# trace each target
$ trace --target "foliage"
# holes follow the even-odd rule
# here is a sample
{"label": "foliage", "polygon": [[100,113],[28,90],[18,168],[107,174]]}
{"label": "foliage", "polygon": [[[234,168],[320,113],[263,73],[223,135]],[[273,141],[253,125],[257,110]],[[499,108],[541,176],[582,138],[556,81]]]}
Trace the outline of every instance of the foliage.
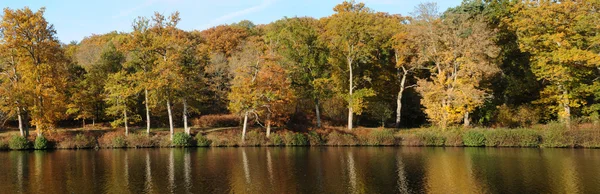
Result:
{"label": "foliage", "polygon": [[48,148],[49,147],[48,143],[49,144],[48,140],[42,135],[38,135],[35,140],[34,143],[34,149],[39,150],[43,150]]}
{"label": "foliage", "polygon": [[213,142],[200,133],[197,133],[195,137],[196,141],[196,145],[200,147],[209,147],[211,144]]}
{"label": "foliage", "polygon": [[226,114],[228,115],[203,115],[198,118],[194,119],[192,122],[194,126],[202,128],[207,128],[228,127],[232,127],[239,126],[239,116],[231,114]]}
{"label": "foliage", "polygon": [[486,145],[486,136],[485,136],[483,131],[475,130],[469,130],[463,134],[463,141],[465,146],[467,146],[478,147]]}
{"label": "foliage", "polygon": [[394,130],[390,129],[374,129],[369,132],[369,134],[365,143],[368,145],[373,145],[377,146],[386,145],[395,145],[396,143],[396,139],[394,136]]}
{"label": "foliage", "polygon": [[283,138],[277,133],[275,133],[270,135],[269,140],[270,144],[276,146],[280,146],[285,145],[285,142]]}
{"label": "foliage", "polygon": [[320,134],[314,131],[310,131],[307,135],[309,143],[312,146],[317,146],[321,145],[325,143],[323,139]]}
{"label": "foliage", "polygon": [[177,132],[179,133],[175,133],[172,140],[172,145],[178,147],[186,147],[191,146],[192,142],[192,136],[182,132]]}
{"label": "foliage", "polygon": [[357,140],[354,136],[350,134],[342,133],[335,131],[333,131],[326,136],[327,141],[327,145],[338,146],[353,146],[358,145],[358,141]]}
{"label": "foliage", "polygon": [[126,139],[126,143],[128,147],[138,148],[142,148],[151,147],[157,146],[157,142],[150,136],[147,134],[132,133],[132,134],[127,135],[125,139]]}
{"label": "foliage", "polygon": [[283,136],[283,139],[285,143],[285,145],[290,146],[304,146],[309,145],[309,141],[305,134],[300,133],[286,132],[285,132]]}
{"label": "foliage", "polygon": [[10,149],[15,150],[20,150],[29,149],[30,147],[30,145],[26,138],[21,136],[12,136],[9,141],[8,146]]}
{"label": "foliage", "polygon": [[68,138],[58,143],[57,148],[64,149],[81,149],[94,148],[96,145],[96,141],[94,137],[92,136],[81,133],[78,134],[74,136],[76,137]]}
{"label": "foliage", "polygon": [[535,147],[539,146],[541,137],[537,132],[532,130],[526,129],[491,129],[493,130],[488,130],[484,132],[485,140],[485,146],[488,147]]}

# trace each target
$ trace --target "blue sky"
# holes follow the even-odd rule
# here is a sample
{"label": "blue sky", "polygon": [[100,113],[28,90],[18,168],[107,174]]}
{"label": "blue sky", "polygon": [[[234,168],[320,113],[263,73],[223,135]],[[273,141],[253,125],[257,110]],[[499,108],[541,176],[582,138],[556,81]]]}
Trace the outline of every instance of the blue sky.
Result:
{"label": "blue sky", "polygon": [[[343,0],[218,0],[211,1],[205,0],[99,0],[93,1],[71,0],[6,0],[0,2],[0,6],[15,9],[26,7],[36,10],[42,7],[46,7],[45,17],[50,23],[54,24],[57,31],[57,35],[61,42],[67,43],[73,40],[78,41],[92,34],[101,34],[116,30],[127,32],[131,31],[131,23],[138,16],[144,16],[151,17],[155,10],[166,15],[178,10],[182,19],[178,27],[187,30],[197,29],[201,30],[222,24],[227,24],[247,19],[257,24],[266,24],[286,16],[290,17],[297,16],[310,16],[318,18],[333,14],[332,8]],[[369,7],[378,11],[407,15],[414,10],[415,6],[422,2],[437,2],[440,11],[459,5],[462,0],[362,0]]]}

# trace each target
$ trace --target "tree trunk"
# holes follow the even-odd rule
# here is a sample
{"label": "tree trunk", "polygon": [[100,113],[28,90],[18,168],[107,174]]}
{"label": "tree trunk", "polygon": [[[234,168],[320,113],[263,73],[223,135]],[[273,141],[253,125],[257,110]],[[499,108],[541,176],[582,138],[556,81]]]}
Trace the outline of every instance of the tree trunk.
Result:
{"label": "tree trunk", "polygon": [[18,121],[18,125],[20,133],[21,136],[25,137],[25,133],[23,127],[23,121],[20,108],[21,107],[17,107],[17,113]]}
{"label": "tree trunk", "polygon": [[147,134],[150,134],[150,114],[148,102],[148,91],[149,90],[145,89],[145,101],[146,117],[146,122]]}
{"label": "tree trunk", "polygon": [[317,122],[317,127],[320,128],[322,127],[320,112],[320,107],[319,109],[320,104],[319,103],[319,99],[317,99],[319,98],[315,99],[315,110]]}
{"label": "tree trunk", "polygon": [[172,114],[170,100],[167,100],[167,108],[169,121],[170,135],[171,141],[173,138],[174,131],[173,124]]}
{"label": "tree trunk", "polygon": [[401,120],[401,116],[402,102],[403,92],[405,89],[405,85],[407,74],[406,76],[407,72],[403,67],[404,74],[403,72],[402,77],[400,85],[400,89],[397,96],[397,100],[396,119],[396,128],[400,128]]}
{"label": "tree trunk", "polygon": [[92,118],[92,126],[95,127],[95,118]]}
{"label": "tree trunk", "polygon": [[567,90],[564,86],[560,85],[559,84],[559,89],[562,90],[563,96],[562,94],[561,105],[562,103],[564,113],[559,115],[568,128],[570,128],[571,113],[570,104],[570,100],[568,96],[569,94]]}
{"label": "tree trunk", "polygon": [[469,112],[465,112],[464,117],[464,121],[463,125],[465,128],[470,126]]}
{"label": "tree trunk", "polygon": [[127,137],[128,135],[128,123],[127,110],[126,106],[123,107],[125,107],[123,111],[124,118],[125,134]]}
{"label": "tree trunk", "polygon": [[86,123],[85,125],[85,119],[82,119],[82,128],[85,128]]}
{"label": "tree trunk", "polygon": [[187,108],[187,103],[186,99],[183,99],[183,115],[184,129],[186,133],[186,134],[190,135],[190,129],[188,128],[187,113],[188,115]]}
{"label": "tree trunk", "polygon": [[348,121],[347,128],[348,130],[352,130],[353,126],[352,127],[353,123],[353,77],[352,64],[352,60],[350,59],[348,59],[349,77],[349,98],[348,103],[349,101],[348,112]]}
{"label": "tree trunk", "polygon": [[29,120],[29,116],[26,110],[24,108],[23,110],[23,116],[24,120],[23,125],[25,133],[25,137],[28,137],[29,135],[29,127],[30,129]]}
{"label": "tree trunk", "polygon": [[247,128],[248,113],[246,110],[244,117],[243,125],[242,138],[242,142],[246,141],[245,140],[245,136]]}
{"label": "tree trunk", "polygon": [[269,114],[267,114],[266,127],[266,137],[268,138],[270,136],[271,130],[271,115]]}

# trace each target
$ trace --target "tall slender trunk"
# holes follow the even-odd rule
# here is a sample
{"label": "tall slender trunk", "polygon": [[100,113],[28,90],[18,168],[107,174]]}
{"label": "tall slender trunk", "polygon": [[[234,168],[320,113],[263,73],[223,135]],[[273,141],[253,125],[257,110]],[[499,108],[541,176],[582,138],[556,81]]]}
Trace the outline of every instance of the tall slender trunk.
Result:
{"label": "tall slender trunk", "polygon": [[242,138],[242,142],[246,141],[245,140],[245,136],[247,129],[248,112],[249,111],[246,111],[244,117],[243,125]]}
{"label": "tall slender trunk", "polygon": [[469,112],[465,112],[464,117],[464,121],[463,126],[465,127],[469,127],[470,125]]}
{"label": "tall slender trunk", "polygon": [[266,127],[266,137],[268,138],[270,136],[271,130],[271,114],[269,113],[267,114]]}
{"label": "tall slender trunk", "polygon": [[21,136],[25,136],[24,130],[23,127],[23,122],[20,107],[17,107],[17,113],[18,121],[18,125],[20,133]]}
{"label": "tall slender trunk", "polygon": [[127,109],[125,104],[124,106],[125,108],[123,109],[124,121],[125,131],[125,135],[128,136],[128,124]]}
{"label": "tall slender trunk", "polygon": [[348,130],[352,130],[353,126],[352,127],[353,123],[353,77],[352,60],[350,59],[348,59],[349,77],[349,101],[348,99],[349,104],[348,109],[348,121],[347,128]]}
{"label": "tall slender trunk", "polygon": [[146,122],[147,134],[150,134],[150,114],[148,102],[148,91],[146,87],[145,89],[145,101],[144,105],[145,103],[146,115]]}
{"label": "tall slender trunk", "polygon": [[402,71],[403,71],[400,85],[400,89],[397,96],[397,100],[396,119],[396,128],[400,128],[401,121],[401,117],[402,101],[403,93],[406,87],[405,86],[407,74],[407,70],[403,67],[402,66]]}
{"label": "tall slender trunk", "polygon": [[29,131],[30,127],[29,122],[29,116],[26,110],[24,108],[23,110],[23,117],[24,119],[23,126],[25,133],[25,137],[28,137],[29,135]]}
{"label": "tall slender trunk", "polygon": [[317,97],[315,100],[315,110],[317,122],[317,127],[320,128],[322,127],[320,112],[320,107],[319,100]]}
{"label": "tall slender trunk", "polygon": [[82,128],[85,128],[86,122],[85,124],[85,119],[82,119]]}
{"label": "tall slender trunk", "polygon": [[167,108],[169,121],[170,135],[171,141],[173,138],[174,130],[173,125],[173,121],[171,107],[170,100],[167,99]]}
{"label": "tall slender trunk", "polygon": [[188,115],[187,108],[187,102],[185,98],[183,100],[183,115],[184,129],[186,133],[186,134],[190,135],[190,128],[188,128],[187,113]]}
{"label": "tall slender trunk", "polygon": [[559,84],[559,90],[562,90],[563,95],[561,97],[561,103],[560,103],[563,107],[563,111],[565,111],[561,114],[559,114],[559,116],[567,126],[569,128],[570,128],[571,120],[571,113],[570,104],[569,93],[567,89],[561,84]]}
{"label": "tall slender trunk", "polygon": [[92,126],[95,127],[95,118],[96,117],[92,118]]}

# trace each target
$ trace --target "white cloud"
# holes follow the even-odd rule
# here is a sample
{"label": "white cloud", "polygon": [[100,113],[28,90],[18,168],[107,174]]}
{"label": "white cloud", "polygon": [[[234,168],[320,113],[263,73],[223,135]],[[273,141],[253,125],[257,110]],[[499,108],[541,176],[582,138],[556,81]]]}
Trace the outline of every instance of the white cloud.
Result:
{"label": "white cloud", "polygon": [[262,4],[257,5],[241,10],[229,13],[212,20],[207,24],[204,25],[199,28],[201,29],[205,29],[218,25],[223,24],[223,23],[235,18],[249,14],[260,11],[268,7],[273,4],[277,0],[264,0],[260,3]]}

